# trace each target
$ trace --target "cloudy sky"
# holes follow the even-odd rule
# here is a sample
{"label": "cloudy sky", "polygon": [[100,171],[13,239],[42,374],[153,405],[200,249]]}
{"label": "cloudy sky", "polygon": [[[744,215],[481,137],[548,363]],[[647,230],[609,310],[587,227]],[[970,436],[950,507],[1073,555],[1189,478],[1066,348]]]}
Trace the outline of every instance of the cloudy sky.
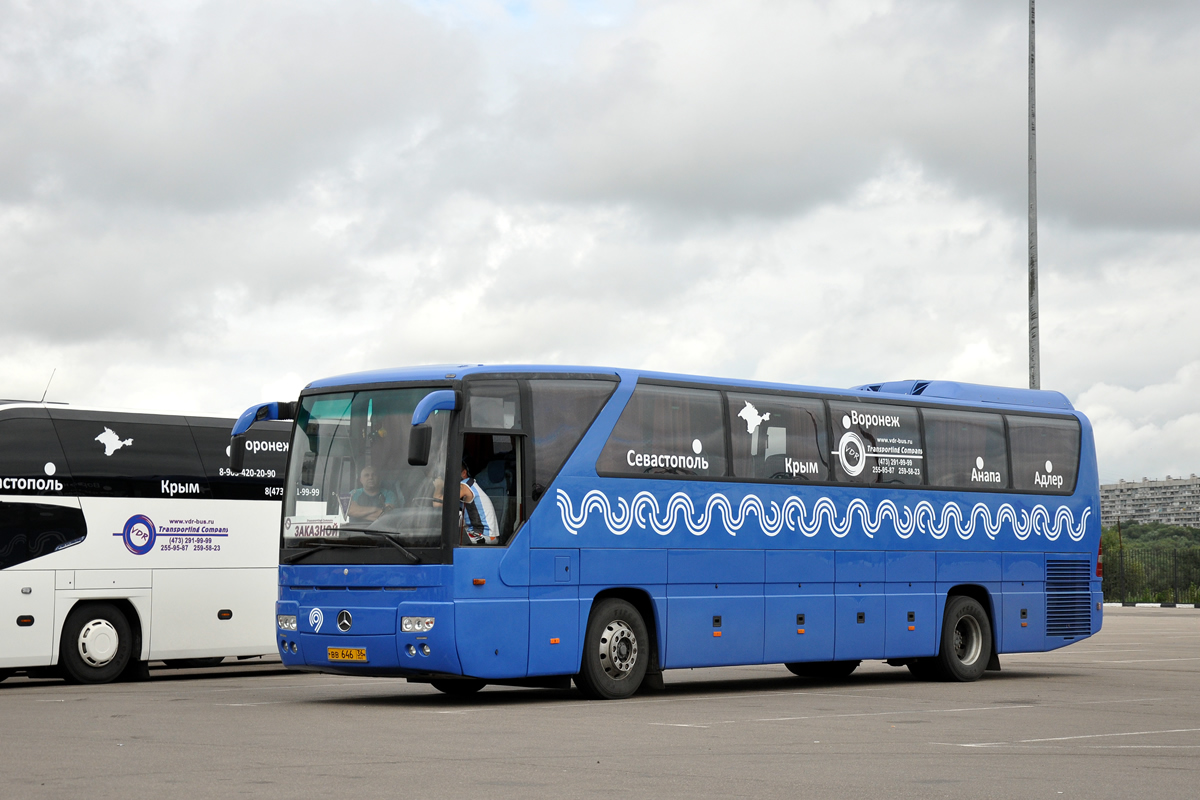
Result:
{"label": "cloudy sky", "polygon": [[[0,0],[0,266],[6,311],[0,318],[0,396],[37,399],[56,368],[48,400],[233,413],[260,399],[286,399],[315,377],[377,367],[436,362],[531,362],[605,364],[833,386],[902,378],[943,378],[1022,386],[1026,379],[1026,1],[749,0],[656,2],[305,0],[183,2]],[[1043,0],[1038,9],[1039,203],[1043,387],[1061,390],[1095,422],[1103,481],[1200,472],[1200,4],[1190,1]]]}

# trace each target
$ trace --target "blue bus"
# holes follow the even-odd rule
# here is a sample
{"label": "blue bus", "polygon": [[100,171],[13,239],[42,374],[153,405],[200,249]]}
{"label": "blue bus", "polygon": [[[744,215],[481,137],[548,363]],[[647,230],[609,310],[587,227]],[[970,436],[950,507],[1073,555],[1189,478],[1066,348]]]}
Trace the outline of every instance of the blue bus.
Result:
{"label": "blue bus", "polygon": [[800,677],[846,677],[866,658],[906,667],[919,679],[970,681],[999,668],[999,654],[1051,650],[1086,638],[1101,629],[1099,480],[1091,424],[1059,393],[936,381],[888,382],[840,390],[617,369],[471,365],[377,370],[314,381],[292,402],[263,403],[246,410],[234,428],[232,453],[242,455],[241,439],[259,420],[294,419],[282,514],[276,639],[284,665],[297,670],[408,678],[454,695],[474,692],[486,684],[577,687],[588,697],[614,699],[661,685],[663,669],[780,663]]}

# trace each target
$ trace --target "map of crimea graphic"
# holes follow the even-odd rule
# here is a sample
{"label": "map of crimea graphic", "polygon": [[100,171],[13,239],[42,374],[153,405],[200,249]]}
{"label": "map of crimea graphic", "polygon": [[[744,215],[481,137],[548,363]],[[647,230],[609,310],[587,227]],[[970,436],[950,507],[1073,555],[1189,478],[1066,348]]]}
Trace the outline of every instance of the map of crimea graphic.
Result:
{"label": "map of crimea graphic", "polygon": [[110,456],[118,450],[126,446],[130,446],[134,443],[132,438],[125,439],[121,439],[111,428],[105,427],[103,432],[95,437],[95,441],[101,442],[105,448],[105,456]]}

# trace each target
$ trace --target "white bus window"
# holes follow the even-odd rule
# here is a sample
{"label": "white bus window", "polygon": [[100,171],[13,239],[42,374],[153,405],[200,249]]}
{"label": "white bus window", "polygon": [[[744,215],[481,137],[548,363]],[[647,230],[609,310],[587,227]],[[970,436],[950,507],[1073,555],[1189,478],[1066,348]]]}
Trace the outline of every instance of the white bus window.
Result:
{"label": "white bus window", "polygon": [[734,476],[738,477],[795,482],[828,480],[829,451],[824,404],[819,400],[778,395],[732,393],[728,393]]}
{"label": "white bus window", "polygon": [[1080,427],[1076,419],[1014,416],[1007,416],[1013,471],[1013,488],[1018,490],[1048,491],[1068,493],[1074,491],[1080,451]]}
{"label": "white bus window", "polygon": [[924,463],[917,408],[860,402],[830,401],[833,435],[832,448],[835,480],[863,484],[918,485],[922,483]]}
{"label": "white bus window", "polygon": [[214,499],[261,499],[265,497],[282,497],[281,485],[284,479],[291,427],[284,423],[260,423],[254,426],[245,442],[245,453],[242,473],[236,475],[229,469],[230,427],[226,420],[207,418],[189,418],[188,422]]}
{"label": "white bus window", "polygon": [[0,419],[0,494],[39,495],[70,495],[70,473],[52,424],[44,412],[23,411],[11,412]]}
{"label": "white bus window", "polygon": [[1008,486],[1007,454],[1003,421],[1001,415],[973,412],[923,409],[929,485],[970,489],[1002,489]]}
{"label": "white bus window", "polygon": [[721,398],[717,391],[653,385],[638,385],[598,458],[597,469],[600,473],[632,475],[725,476],[725,448]]}
{"label": "white bus window", "polygon": [[193,438],[187,425],[176,419],[162,422],[128,421],[124,415],[89,412],[58,412],[53,414],[55,427],[70,467],[77,494],[83,496],[106,496],[208,498],[210,492]]}
{"label": "white bus window", "polygon": [[0,570],[49,554],[69,543],[78,543],[86,537],[86,527],[82,511],[76,507],[26,502],[0,502]]}

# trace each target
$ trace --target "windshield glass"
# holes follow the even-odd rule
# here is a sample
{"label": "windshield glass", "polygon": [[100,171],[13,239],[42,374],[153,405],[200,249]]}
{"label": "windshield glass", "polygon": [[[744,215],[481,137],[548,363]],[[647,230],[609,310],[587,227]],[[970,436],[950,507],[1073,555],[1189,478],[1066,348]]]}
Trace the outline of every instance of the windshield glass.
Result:
{"label": "windshield glass", "polygon": [[441,483],[445,473],[450,412],[434,412],[427,420],[433,432],[428,466],[412,466],[407,462],[412,414],[419,401],[434,389],[414,388],[361,391],[303,397],[297,417],[286,488],[282,547],[294,548],[323,543],[390,548],[397,544],[407,547],[439,547],[441,542]]}

